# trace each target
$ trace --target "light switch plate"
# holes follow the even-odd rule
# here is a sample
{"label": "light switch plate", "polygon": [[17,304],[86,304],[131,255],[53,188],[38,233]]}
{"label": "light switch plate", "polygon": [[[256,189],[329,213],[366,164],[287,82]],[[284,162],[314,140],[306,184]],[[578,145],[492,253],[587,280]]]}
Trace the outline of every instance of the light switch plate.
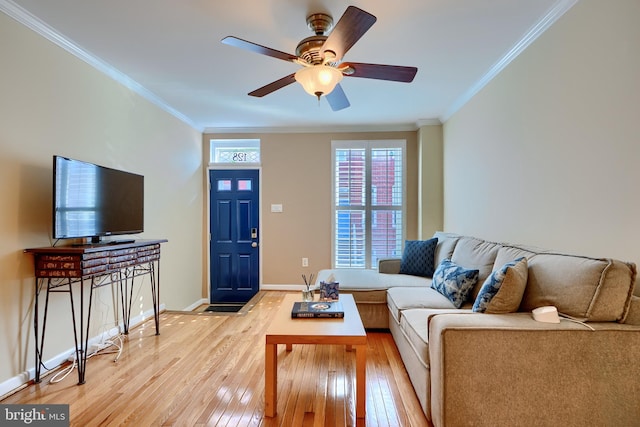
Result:
{"label": "light switch plate", "polygon": [[271,204],[271,212],[278,213],[283,212],[283,205],[281,204]]}

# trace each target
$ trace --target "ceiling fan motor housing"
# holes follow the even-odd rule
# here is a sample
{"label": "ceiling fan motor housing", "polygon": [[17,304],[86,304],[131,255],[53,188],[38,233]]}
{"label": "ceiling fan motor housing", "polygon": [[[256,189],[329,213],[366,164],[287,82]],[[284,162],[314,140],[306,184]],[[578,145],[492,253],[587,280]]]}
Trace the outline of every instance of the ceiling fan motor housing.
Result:
{"label": "ceiling fan motor housing", "polygon": [[320,64],[323,62],[323,58],[321,56],[321,49],[327,37],[323,35],[318,35],[304,38],[298,45],[296,49],[296,55],[299,57],[304,59],[307,63],[315,65],[316,64]]}
{"label": "ceiling fan motor housing", "polygon": [[327,38],[325,34],[331,30],[333,26],[333,19],[329,14],[317,13],[316,14],[312,14],[307,17],[307,26],[316,34],[302,40],[298,45],[296,49],[296,55],[304,59],[308,63],[314,65],[324,63],[320,53],[321,49]]}

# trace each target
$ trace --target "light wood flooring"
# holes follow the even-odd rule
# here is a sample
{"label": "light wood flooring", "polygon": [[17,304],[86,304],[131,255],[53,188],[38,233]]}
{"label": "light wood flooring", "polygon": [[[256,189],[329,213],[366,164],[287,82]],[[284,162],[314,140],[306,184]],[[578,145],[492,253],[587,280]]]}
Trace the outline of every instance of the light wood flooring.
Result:
{"label": "light wood flooring", "polygon": [[160,335],[156,337],[152,319],[133,329],[125,341],[120,359],[115,364],[113,354],[98,355],[87,360],[86,384],[77,386],[77,371],[58,383],[50,384],[48,375],[40,384],[32,384],[3,399],[1,403],[70,403],[71,425],[76,426],[282,426],[430,426],[423,414],[393,340],[388,332],[368,332],[366,419],[355,420],[355,353],[345,351],[344,346],[312,345],[296,346],[288,353],[282,345],[278,351],[278,417],[264,418],[264,363],[265,331],[282,298],[282,292],[267,291],[251,310],[244,315],[219,315],[203,313],[166,312],[161,315]]}

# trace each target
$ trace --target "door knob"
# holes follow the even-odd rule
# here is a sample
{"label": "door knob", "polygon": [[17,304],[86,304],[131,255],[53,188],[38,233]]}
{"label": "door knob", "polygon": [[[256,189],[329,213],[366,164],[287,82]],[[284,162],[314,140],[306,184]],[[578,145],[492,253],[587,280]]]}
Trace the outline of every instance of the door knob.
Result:
{"label": "door knob", "polygon": [[258,243],[256,242],[252,242],[251,246],[254,248],[256,248],[258,245]]}

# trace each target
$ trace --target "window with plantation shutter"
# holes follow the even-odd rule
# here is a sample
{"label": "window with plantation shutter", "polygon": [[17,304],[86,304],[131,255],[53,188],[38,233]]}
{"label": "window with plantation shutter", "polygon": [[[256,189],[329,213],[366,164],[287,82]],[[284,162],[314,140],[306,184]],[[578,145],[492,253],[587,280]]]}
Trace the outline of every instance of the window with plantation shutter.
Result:
{"label": "window with plantation shutter", "polygon": [[405,150],[406,142],[402,140],[383,141],[332,141],[333,161],[333,268],[377,268],[378,259],[401,256],[404,237]]}

